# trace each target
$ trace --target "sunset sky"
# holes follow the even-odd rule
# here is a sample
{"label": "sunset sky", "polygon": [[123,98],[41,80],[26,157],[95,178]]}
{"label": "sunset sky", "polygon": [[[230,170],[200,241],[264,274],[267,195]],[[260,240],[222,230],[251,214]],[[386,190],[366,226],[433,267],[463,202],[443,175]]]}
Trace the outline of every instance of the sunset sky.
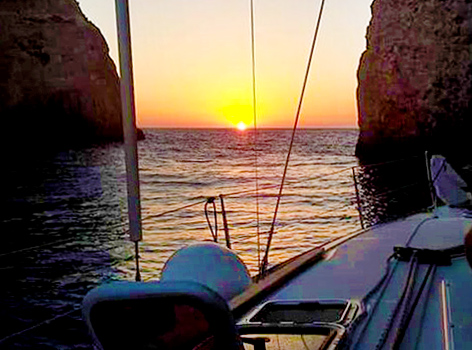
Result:
{"label": "sunset sky", "polygon": [[[146,127],[233,127],[242,122],[250,127],[252,123],[252,94],[250,24],[250,0],[130,0],[131,24],[138,126]],[[258,119],[258,127],[292,127],[315,24],[321,0],[255,0]],[[300,123],[301,127],[357,127],[355,92],[357,84],[356,72],[360,56],[365,48],[365,35],[370,16],[370,0],[326,0],[325,8]],[[114,0],[79,0],[79,4],[87,17],[98,26],[108,42],[113,60],[118,65],[117,43]]]}

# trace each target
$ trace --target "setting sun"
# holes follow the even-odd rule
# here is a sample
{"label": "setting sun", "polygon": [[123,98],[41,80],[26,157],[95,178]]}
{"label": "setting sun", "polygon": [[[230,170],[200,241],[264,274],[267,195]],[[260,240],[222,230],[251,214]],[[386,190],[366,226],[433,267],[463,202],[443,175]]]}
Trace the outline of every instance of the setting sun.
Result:
{"label": "setting sun", "polygon": [[240,121],[237,125],[237,129],[241,131],[247,130],[245,129],[247,128],[245,123],[241,121],[241,123]]}

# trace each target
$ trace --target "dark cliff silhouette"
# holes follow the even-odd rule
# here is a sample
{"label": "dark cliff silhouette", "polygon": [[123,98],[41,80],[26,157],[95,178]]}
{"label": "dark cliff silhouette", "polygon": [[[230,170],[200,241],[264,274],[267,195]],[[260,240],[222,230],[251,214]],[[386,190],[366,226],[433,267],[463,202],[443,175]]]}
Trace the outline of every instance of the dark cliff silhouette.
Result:
{"label": "dark cliff silhouette", "polygon": [[472,44],[472,2],[465,0],[438,0],[426,1],[394,0],[375,0],[372,5],[372,18],[367,31],[367,48],[361,59],[358,74],[358,108],[360,135],[355,154],[364,162],[381,161],[420,154],[427,150],[445,155],[449,158],[461,158],[468,145],[472,129],[472,62],[470,54],[470,48]]}
{"label": "dark cliff silhouette", "polygon": [[85,146],[98,143],[123,140],[119,80],[114,63],[109,56],[109,48],[98,28],[86,19],[75,0],[1,0],[0,5],[0,26],[2,33],[0,40],[0,111],[4,132],[0,142],[12,144],[41,146],[76,145]]}

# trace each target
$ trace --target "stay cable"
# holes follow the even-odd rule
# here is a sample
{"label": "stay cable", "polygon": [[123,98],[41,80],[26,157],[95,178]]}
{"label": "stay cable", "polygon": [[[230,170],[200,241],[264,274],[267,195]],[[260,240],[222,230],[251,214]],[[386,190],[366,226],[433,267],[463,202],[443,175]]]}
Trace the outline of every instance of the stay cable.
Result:
{"label": "stay cable", "polygon": [[263,275],[267,269],[268,261],[268,256],[276,222],[280,202],[282,195],[292,149],[301,111],[303,105],[304,97],[309,76],[316,43],[321,21],[325,0],[322,0],[317,21],[310,52],[303,83],[298,105],[297,109],[288,152],[287,155],[282,178],[273,217],[264,256],[262,261],[261,272]]}

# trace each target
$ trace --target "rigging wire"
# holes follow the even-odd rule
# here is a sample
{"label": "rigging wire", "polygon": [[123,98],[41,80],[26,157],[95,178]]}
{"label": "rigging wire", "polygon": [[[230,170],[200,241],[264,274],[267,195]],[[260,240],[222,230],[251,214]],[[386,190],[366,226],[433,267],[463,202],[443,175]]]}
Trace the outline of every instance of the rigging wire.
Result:
{"label": "rigging wire", "polygon": [[251,44],[252,66],[252,88],[253,110],[253,119],[254,129],[253,133],[254,153],[255,175],[256,208],[256,222],[257,242],[258,264],[258,268],[259,274],[261,271],[261,260],[260,253],[261,249],[260,240],[260,228],[259,205],[258,162],[258,140],[257,117],[257,110],[256,87],[256,71],[255,48],[255,31],[254,8],[254,0],[251,0],[250,3],[251,25]]}
{"label": "rigging wire", "polygon": [[303,83],[293,127],[291,139],[280,186],[276,204],[267,242],[264,256],[262,261],[261,272],[263,274],[267,268],[268,260],[268,256],[273,235],[279,206],[282,195],[289,162],[292,149],[302,107],[305,93],[310,71],[313,56],[316,42],[320,26],[325,0],[322,0],[319,12],[318,18],[312,43]]}

